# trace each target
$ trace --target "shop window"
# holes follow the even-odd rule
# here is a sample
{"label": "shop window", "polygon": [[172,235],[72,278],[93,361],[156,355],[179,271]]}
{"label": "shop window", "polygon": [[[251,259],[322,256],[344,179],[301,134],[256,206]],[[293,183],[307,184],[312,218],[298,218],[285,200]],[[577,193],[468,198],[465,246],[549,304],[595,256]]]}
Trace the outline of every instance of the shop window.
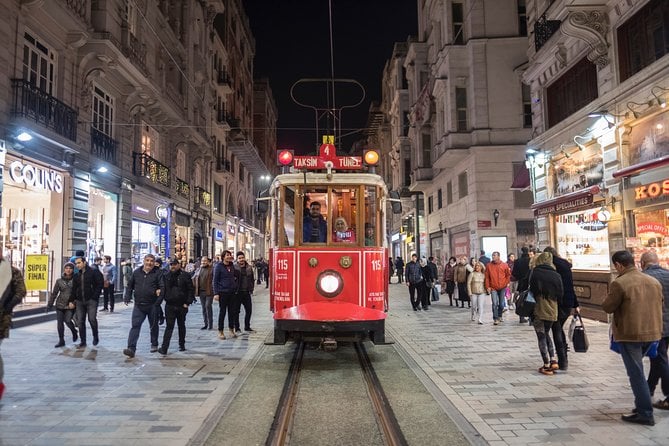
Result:
{"label": "shop window", "polygon": [[597,216],[600,207],[555,216],[555,234],[558,253],[572,263],[573,269],[610,271],[608,236],[608,223],[600,221]]}
{"label": "shop window", "polygon": [[618,28],[619,60],[621,82],[625,80],[669,53],[669,3],[665,0],[651,0],[633,16]]}
{"label": "shop window", "polygon": [[116,255],[117,223],[117,205],[118,199],[117,195],[108,192],[102,189],[91,186],[89,191],[88,245],[86,255],[89,259],[109,255],[114,259]]}
{"label": "shop window", "polygon": [[56,72],[56,54],[43,42],[35,37],[30,32],[25,32],[24,37],[23,60],[23,71],[22,78],[51,95],[54,95],[54,88]]}
{"label": "shop window", "polygon": [[467,196],[468,194],[468,178],[467,171],[464,171],[458,175],[458,183],[459,195],[459,199],[461,199]]}
{"label": "shop window", "polygon": [[633,213],[634,220],[635,238],[627,239],[626,245],[634,248],[633,251],[635,258],[638,263],[642,254],[648,251],[654,251],[658,256],[660,265],[665,268],[669,268],[669,211],[665,209],[652,210]]}
{"label": "shop window", "polygon": [[92,109],[92,127],[101,133],[113,139],[114,107],[114,98],[103,90],[100,86],[95,85],[93,86]]}
{"label": "shop window", "polygon": [[548,122],[549,128],[560,122],[591,102],[598,97],[597,73],[595,64],[591,63],[587,58],[583,58],[548,87],[546,91],[547,102]]}

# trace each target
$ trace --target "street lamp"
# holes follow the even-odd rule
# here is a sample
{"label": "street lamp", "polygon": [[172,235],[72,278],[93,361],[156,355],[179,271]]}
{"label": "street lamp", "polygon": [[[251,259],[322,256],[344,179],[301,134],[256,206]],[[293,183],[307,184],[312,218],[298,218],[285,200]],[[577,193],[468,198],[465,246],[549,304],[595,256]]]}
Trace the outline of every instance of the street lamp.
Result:
{"label": "street lamp", "polygon": [[499,213],[498,209],[494,209],[493,214],[494,221],[494,225],[497,226],[499,217],[500,215],[500,211]]}

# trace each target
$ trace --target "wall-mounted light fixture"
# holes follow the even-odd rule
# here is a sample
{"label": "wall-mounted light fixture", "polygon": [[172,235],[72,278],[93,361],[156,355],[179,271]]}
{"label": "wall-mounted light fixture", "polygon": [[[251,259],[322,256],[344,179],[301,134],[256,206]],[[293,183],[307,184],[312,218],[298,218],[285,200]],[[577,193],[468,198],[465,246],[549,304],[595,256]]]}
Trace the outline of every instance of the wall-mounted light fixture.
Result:
{"label": "wall-mounted light fixture", "polygon": [[666,108],[667,102],[666,103],[666,98],[663,96],[659,96],[654,91],[658,90],[661,92],[669,91],[669,88],[665,88],[661,86],[657,85],[653,87],[652,86],[651,93],[658,105],[662,108]]}
{"label": "wall-mounted light fixture", "polygon": [[500,217],[500,213],[498,209],[494,209],[493,213],[494,225],[497,226],[499,217]]}
{"label": "wall-mounted light fixture", "polygon": [[637,119],[642,115],[633,107],[640,107],[648,105],[649,104],[640,103],[632,101],[629,101],[626,105],[628,109],[631,112],[635,119]]}
{"label": "wall-mounted light fixture", "polygon": [[615,122],[614,118],[624,118],[626,115],[616,115],[611,113],[607,110],[603,109],[603,110],[594,111],[589,113],[587,117],[595,118],[599,118],[604,119],[609,129],[615,127]]}
{"label": "wall-mounted light fixture", "polygon": [[580,135],[575,135],[573,138],[574,143],[578,146],[579,150],[584,151],[586,148],[583,144],[578,141],[577,139],[581,139],[581,140],[585,139],[589,141],[591,141],[591,139],[584,137]]}
{"label": "wall-mounted light fixture", "polygon": [[566,150],[566,147],[568,147],[564,144],[561,144],[560,147],[560,152],[564,157],[568,159],[572,157],[571,156]]}

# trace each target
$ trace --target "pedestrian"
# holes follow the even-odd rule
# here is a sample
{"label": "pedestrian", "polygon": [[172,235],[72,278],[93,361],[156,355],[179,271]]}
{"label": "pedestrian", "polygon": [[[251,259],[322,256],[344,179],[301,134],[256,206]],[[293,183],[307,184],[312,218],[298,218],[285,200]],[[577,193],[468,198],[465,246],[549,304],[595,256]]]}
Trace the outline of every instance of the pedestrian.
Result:
{"label": "pedestrian", "polygon": [[563,299],[563,288],[561,276],[556,272],[553,263],[553,255],[549,252],[545,252],[535,257],[536,261],[529,279],[529,289],[532,293],[536,301],[533,316],[533,324],[537,338],[540,353],[544,364],[538,369],[539,373],[546,375],[553,375],[559,368],[556,351],[564,347],[560,336],[554,336],[552,343],[550,336],[558,319],[558,303]]}
{"label": "pedestrian", "polygon": [[492,309],[494,325],[498,325],[503,320],[504,302],[506,298],[506,293],[508,285],[510,281],[511,273],[507,264],[501,260],[499,251],[495,251],[492,255],[492,259],[486,267],[485,271],[487,292],[492,295]]}
{"label": "pedestrian", "polygon": [[165,291],[164,275],[161,269],[156,265],[155,258],[151,253],[144,256],[143,265],[134,270],[124,296],[124,302],[127,306],[134,297],[134,304],[131,319],[131,327],[128,338],[127,348],[123,350],[124,355],[134,358],[142,324],[148,318],[150,329],[150,352],[158,352],[158,340],[159,336],[158,313]]}
{"label": "pedestrian", "polygon": [[464,303],[469,301],[469,297],[467,293],[467,279],[468,275],[467,266],[467,261],[466,257],[462,256],[459,260],[455,267],[454,272],[454,280],[458,291],[458,295],[456,301],[456,307],[459,307],[461,303],[464,309]]}
{"label": "pedestrian", "polygon": [[[410,302],[414,311],[419,311],[422,306],[422,302],[421,297],[422,293],[421,289],[423,288],[425,282],[422,274],[422,270],[418,262],[418,257],[415,253],[411,255],[411,261],[406,266],[405,279],[406,283],[409,288],[409,292]],[[421,309],[427,310],[426,306]]]}
{"label": "pedestrian", "polygon": [[[25,282],[21,271],[17,268],[12,266],[10,261],[4,259],[0,250],[0,347],[4,339],[8,338],[12,322],[13,308],[20,303],[21,303],[27,294]],[[4,366],[1,351],[0,352],[0,398],[1,400],[6,387],[4,383]]]}
{"label": "pedestrian", "polygon": [[421,272],[424,279],[422,290],[420,287],[419,290],[419,298],[424,310],[428,310],[431,303],[430,296],[436,277],[433,277],[431,268],[429,266],[427,261],[424,257],[420,259],[419,264],[421,268]]}
{"label": "pedestrian", "polygon": [[195,285],[195,294],[200,297],[200,301],[202,306],[202,312],[204,324],[201,330],[213,330],[213,269],[211,265],[210,260],[206,255],[201,258],[201,265],[198,274],[194,279]]}
{"label": "pedestrian", "polygon": [[643,356],[647,354],[653,343],[662,338],[663,297],[662,286],[657,279],[636,269],[633,255],[627,251],[617,251],[612,256],[612,263],[619,276],[610,284],[608,294],[601,306],[606,313],[613,314],[612,327],[612,338],[620,346],[620,352],[634,396],[634,409],[632,413],[621,416],[622,421],[652,426],[654,425],[653,408],[650,392],[643,370]]}
{"label": "pedestrian", "polygon": [[105,255],[103,258],[104,263],[101,268],[101,271],[103,275],[103,311],[114,312],[115,296],[115,285],[117,274],[117,267],[111,263],[111,256]]}
{"label": "pedestrian", "polygon": [[[443,280],[445,292],[449,298],[450,306],[453,306],[453,300],[455,289],[455,282],[454,278],[455,268],[457,264],[457,261],[455,257],[451,256],[448,262],[444,268]],[[457,299],[456,304],[457,306]]]}
{"label": "pedestrian", "polygon": [[[479,262],[483,264],[484,268],[487,268],[488,265],[491,261],[491,259],[486,255],[485,250],[480,250],[480,256],[478,260]],[[494,258],[494,254],[493,252],[493,256]]]}
{"label": "pedestrian", "polygon": [[483,315],[484,305],[487,300],[487,295],[485,287],[485,266],[480,262],[476,262],[474,266],[474,271],[468,276],[467,283],[467,291],[472,301],[471,312],[471,321],[478,320],[478,324],[483,324],[482,319]]}
{"label": "pedestrian", "polygon": [[269,282],[270,266],[268,262],[266,261],[264,261],[263,274],[263,278],[265,282],[265,288],[268,288],[269,286]]}
{"label": "pedestrian", "polygon": [[132,275],[133,271],[131,258],[129,258],[125,260],[127,261],[121,263],[122,267],[123,282],[124,290],[123,289],[124,295],[128,286],[129,281]]}
{"label": "pedestrian", "polygon": [[558,360],[559,370],[565,372],[568,368],[568,357],[567,348],[568,342],[563,327],[570,315],[580,314],[579,303],[575,291],[573,282],[572,267],[570,262],[560,257],[556,249],[552,247],[547,247],[543,250],[552,254],[553,258],[552,262],[561,278],[563,287],[563,298],[558,303],[558,316],[557,323],[553,325],[553,339],[560,339],[559,344],[556,340],[556,347]]}
{"label": "pedestrian", "polygon": [[438,271],[436,261],[434,257],[430,256],[428,259],[428,263],[427,265],[431,273],[431,279],[432,285],[430,288],[429,292],[431,292],[431,301],[439,301],[440,296],[439,295],[438,287],[436,286],[438,283],[438,276],[439,278]]}
{"label": "pedestrian", "polygon": [[[513,309],[515,308],[515,298],[517,293],[517,289],[518,283],[515,277],[512,272],[510,279],[509,287],[507,295],[508,297],[508,308]],[[516,257],[514,253],[509,253],[507,259],[507,264],[509,267],[509,271],[513,272],[514,265]]]}
{"label": "pedestrian", "polygon": [[74,302],[76,315],[78,323],[80,343],[77,348],[84,348],[87,346],[86,327],[86,318],[91,328],[93,337],[93,345],[97,346],[99,342],[97,311],[100,293],[103,287],[103,276],[100,270],[97,266],[90,267],[82,256],[75,260],[75,265],[78,271],[78,273],[74,279],[72,293],[70,298],[70,302]]}
{"label": "pedestrian", "polygon": [[254,261],[254,265],[257,271],[257,284],[260,285],[264,272],[264,263],[262,257]]}
{"label": "pedestrian", "polygon": [[64,328],[66,324],[72,334],[73,342],[77,342],[78,338],[78,334],[73,321],[73,317],[75,309],[75,303],[71,300],[75,265],[69,262],[64,265],[61,278],[57,279],[48,302],[47,311],[51,311],[55,306],[56,312],[57,326],[57,330],[59,341],[53,348],[65,347]]}
{"label": "pedestrian", "polygon": [[395,269],[398,279],[398,283],[402,283],[403,282],[404,274],[404,270],[405,264],[403,260],[400,256],[397,256],[395,263]]}
{"label": "pedestrian", "polygon": [[[163,325],[165,321],[164,311],[161,304],[157,304],[157,313],[156,317],[159,325]],[[166,272],[163,262],[162,258],[158,257],[155,260],[155,267],[158,268],[159,272],[164,276]],[[170,259],[168,256],[166,265],[169,265]]]}
{"label": "pedestrian", "polygon": [[243,306],[245,311],[244,326],[244,331],[250,333],[256,331],[251,328],[252,304],[252,297],[254,290],[254,274],[252,266],[248,264],[243,251],[237,251],[236,258],[235,269],[239,277],[238,296],[236,300],[235,317],[235,330],[236,334],[241,334],[239,318],[241,306]]}
{"label": "pedestrian", "polygon": [[657,356],[650,359],[650,370],[648,375],[647,382],[651,396],[653,396],[657,384],[661,379],[661,388],[664,398],[653,403],[653,407],[665,410],[669,410],[669,362],[667,357],[667,353],[669,341],[669,270],[665,269],[660,266],[658,257],[656,251],[647,251],[641,257],[640,262],[643,272],[657,279],[662,286],[663,298],[663,310],[662,315],[663,321],[662,336],[659,342]]}
{"label": "pedestrian", "polygon": [[[515,261],[511,275],[517,279],[517,293],[519,294],[528,289],[528,282],[530,270],[530,260],[529,249],[526,247],[522,247],[520,258]],[[527,318],[521,316],[519,319],[519,323],[527,323]]]}
{"label": "pedestrian", "polygon": [[239,277],[233,265],[233,256],[231,251],[225,250],[222,254],[223,260],[214,267],[213,276],[213,286],[214,300],[219,302],[218,330],[220,339],[225,341],[225,327],[224,322],[227,310],[228,316],[228,325],[231,338],[237,338],[234,325],[234,302],[239,284]]}
{"label": "pedestrian", "polygon": [[185,323],[189,305],[193,303],[195,296],[194,288],[190,273],[182,270],[180,261],[173,259],[170,263],[170,271],[164,276],[165,290],[164,298],[165,302],[165,310],[166,324],[161,347],[157,350],[161,355],[166,355],[169,347],[175,324],[178,326],[178,331],[179,351],[185,351],[186,324]]}

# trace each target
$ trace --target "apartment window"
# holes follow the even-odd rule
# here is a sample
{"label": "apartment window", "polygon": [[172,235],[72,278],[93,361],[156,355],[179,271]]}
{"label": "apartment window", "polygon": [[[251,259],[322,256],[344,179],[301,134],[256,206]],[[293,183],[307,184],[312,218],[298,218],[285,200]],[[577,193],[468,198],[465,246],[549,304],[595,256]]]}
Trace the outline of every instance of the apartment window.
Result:
{"label": "apartment window", "polygon": [[42,42],[27,32],[24,35],[23,62],[23,79],[51,95],[53,94],[56,70],[56,56],[54,52]]}
{"label": "apartment window", "polygon": [[124,19],[125,19],[128,30],[133,36],[137,36],[137,25],[138,13],[137,8],[135,4],[135,0],[127,0],[125,7],[125,15]]}
{"label": "apartment window", "polygon": [[159,153],[160,148],[159,141],[159,133],[153,128],[144,122],[142,122],[141,127],[141,135],[140,139],[141,149],[141,153],[149,156],[159,160],[163,160]]}
{"label": "apartment window", "polygon": [[403,66],[402,65],[401,72],[401,89],[408,89],[408,81],[407,77],[406,68]]}
{"label": "apartment window", "polygon": [[424,133],[422,136],[422,167],[432,167],[431,150],[432,150],[431,135],[428,133]]}
{"label": "apartment window", "polygon": [[93,88],[92,109],[92,127],[107,136],[113,137],[114,105],[114,98],[95,84]]}
{"label": "apartment window", "polygon": [[434,210],[433,205],[433,197],[432,195],[428,197],[428,214],[429,214],[433,213]]}
{"label": "apartment window", "polygon": [[437,193],[437,208],[440,209],[443,207],[443,198],[442,189],[440,188]]}
{"label": "apartment window", "polygon": [[202,166],[200,163],[196,163],[195,166],[193,173],[193,185],[197,187],[202,187]]}
{"label": "apartment window", "polygon": [[455,91],[456,103],[457,132],[462,132],[467,131],[468,124],[467,121],[467,92],[466,88],[456,87]]}
{"label": "apartment window", "polygon": [[222,204],[223,194],[223,186],[217,183],[214,183],[213,194],[213,211],[221,213],[223,208]]}
{"label": "apartment window", "polygon": [[547,88],[546,94],[547,98],[548,122],[549,128],[560,122],[598,97],[597,74],[595,65],[587,60],[587,58],[583,58]]}
{"label": "apartment window", "polygon": [[453,191],[452,182],[450,181],[448,181],[446,186],[446,193],[447,205],[449,205],[453,203]]}
{"label": "apartment window", "polygon": [[409,186],[411,183],[411,163],[410,159],[405,159],[404,162],[404,186]]}
{"label": "apartment window", "polygon": [[517,0],[517,9],[518,21],[519,29],[518,27],[519,36],[528,36],[527,24],[526,5],[526,0]]}
{"label": "apartment window", "polygon": [[245,177],[244,170],[244,166],[240,164],[239,168],[238,177],[240,182],[243,183],[244,183]]}
{"label": "apartment window", "polygon": [[530,86],[521,83],[522,96],[523,118],[523,128],[532,128],[532,110],[531,91]]}
{"label": "apartment window", "polygon": [[669,52],[669,3],[665,0],[651,0],[633,16],[618,28],[619,58],[620,73],[621,81],[625,80],[662,57]]}
{"label": "apartment window", "polygon": [[175,171],[176,177],[184,181],[187,181],[186,156],[184,151],[179,149],[176,154],[176,167]]}
{"label": "apartment window", "polygon": [[458,45],[464,44],[464,21],[463,4],[459,3],[453,2],[451,7],[452,11],[453,31],[453,44]]}
{"label": "apartment window", "polygon": [[404,111],[402,117],[402,136],[408,136],[410,127],[410,122],[409,113],[408,111]]}
{"label": "apartment window", "polygon": [[464,171],[458,175],[459,200],[467,196],[468,194],[468,184],[467,171]]}

